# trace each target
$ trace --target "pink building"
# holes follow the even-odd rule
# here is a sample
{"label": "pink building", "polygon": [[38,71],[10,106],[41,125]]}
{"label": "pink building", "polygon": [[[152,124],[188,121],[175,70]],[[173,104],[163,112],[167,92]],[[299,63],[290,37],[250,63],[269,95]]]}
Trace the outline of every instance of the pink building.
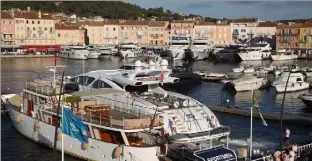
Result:
{"label": "pink building", "polygon": [[228,22],[224,22],[218,21],[216,25],[216,29],[215,44],[217,46],[227,46],[231,44],[232,40],[232,35],[231,26]]}
{"label": "pink building", "polygon": [[7,12],[5,12],[1,11],[1,44],[4,45],[13,45],[14,43],[15,28],[14,21],[13,17]]}
{"label": "pink building", "polygon": [[169,24],[169,22],[167,21],[151,21],[148,28],[149,38],[149,45],[157,46],[161,45],[160,46],[166,45],[169,43],[165,41],[167,33],[166,35],[166,33],[167,31],[165,30]]}
{"label": "pink building", "polygon": [[192,39],[194,39],[194,26],[195,22],[193,21],[192,21],[175,20],[171,22],[171,35],[174,36],[180,36],[178,35],[187,36],[191,36]]}
{"label": "pink building", "polygon": [[128,20],[130,21],[125,21],[120,23],[119,26],[119,43],[123,43],[134,42],[140,45],[148,45],[149,41],[148,32],[148,26],[150,22],[151,21],[134,21]]}
{"label": "pink building", "polygon": [[79,25],[75,25],[59,24],[55,24],[56,36],[56,44],[59,45],[77,44],[85,44],[85,35],[86,29]]}

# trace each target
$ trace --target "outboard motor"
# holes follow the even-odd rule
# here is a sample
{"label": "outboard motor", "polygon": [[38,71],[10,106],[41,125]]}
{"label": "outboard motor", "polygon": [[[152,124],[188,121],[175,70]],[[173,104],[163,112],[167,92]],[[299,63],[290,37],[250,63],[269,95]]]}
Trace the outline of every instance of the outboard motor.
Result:
{"label": "outboard motor", "polygon": [[64,87],[64,93],[71,93],[72,92],[79,91],[79,85],[76,83],[66,83]]}

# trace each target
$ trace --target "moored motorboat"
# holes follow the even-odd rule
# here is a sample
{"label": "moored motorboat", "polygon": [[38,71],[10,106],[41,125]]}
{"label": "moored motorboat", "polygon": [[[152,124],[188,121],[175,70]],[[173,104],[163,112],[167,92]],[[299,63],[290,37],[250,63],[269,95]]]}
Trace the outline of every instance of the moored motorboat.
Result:
{"label": "moored motorboat", "polygon": [[298,57],[299,56],[293,53],[295,52],[291,51],[286,51],[286,49],[281,49],[277,51],[277,53],[271,55],[271,59],[274,61],[278,61],[289,60],[297,59]]}
{"label": "moored motorboat", "polygon": [[243,61],[261,60],[270,58],[272,48],[271,48],[269,43],[260,41],[260,42],[253,44],[249,47],[244,50],[240,51],[238,54]]}
{"label": "moored motorboat", "polygon": [[101,53],[94,49],[95,48],[90,48],[88,49],[89,53],[88,58],[91,59],[98,59],[101,54]]}
{"label": "moored motorboat", "polygon": [[241,65],[241,66],[237,68],[233,68],[233,72],[238,73],[240,73],[244,71],[245,69],[243,65]]}
{"label": "moored motorboat", "polygon": [[[303,74],[301,73],[290,73],[290,77],[289,74],[289,72],[284,72],[277,80],[273,82],[272,87],[273,85],[276,89],[277,93],[283,93],[285,90],[286,87],[286,92],[293,92],[307,89],[310,87],[309,83],[308,83],[304,81],[305,79]],[[289,75],[288,85],[287,83],[287,89],[286,86],[287,81]]]}
{"label": "moored motorboat", "polygon": [[211,82],[220,82],[222,80],[227,79],[227,75],[222,73],[216,73],[208,72],[200,71],[196,71],[193,73],[200,75],[202,81]]}
{"label": "moored motorboat", "polygon": [[309,94],[303,94],[299,96],[299,99],[303,100],[302,101],[311,112],[312,108],[312,93],[307,93]]}
{"label": "moored motorboat", "polygon": [[258,90],[258,89],[266,87],[268,84],[268,83],[267,79],[263,78],[258,78],[254,76],[245,75],[247,76],[242,76],[241,78],[230,81],[225,84],[225,86],[227,86],[226,84],[229,83],[234,87],[237,92],[247,91],[254,90]]}

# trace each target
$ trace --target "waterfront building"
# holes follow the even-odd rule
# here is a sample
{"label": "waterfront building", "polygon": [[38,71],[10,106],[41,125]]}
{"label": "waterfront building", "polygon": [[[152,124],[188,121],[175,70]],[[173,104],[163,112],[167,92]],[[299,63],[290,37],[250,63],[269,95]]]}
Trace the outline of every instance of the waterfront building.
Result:
{"label": "waterfront building", "polygon": [[18,11],[13,11],[12,9],[11,14],[13,16],[15,24],[15,29],[14,27],[15,35],[15,39],[14,41],[16,45],[26,45],[26,21],[25,17],[22,12]]}
{"label": "waterfront building", "polygon": [[127,20],[129,21],[124,21],[119,24],[119,43],[130,43],[128,42],[136,43],[140,45],[149,45],[148,34],[148,26],[150,22],[151,21],[139,21]]}
{"label": "waterfront building", "polygon": [[168,41],[165,41],[166,37],[168,31],[164,30],[168,27],[169,23],[168,21],[151,21],[148,26],[149,45],[155,46],[159,46],[168,45]]}
{"label": "waterfront building", "polygon": [[231,24],[232,34],[232,39],[233,43],[238,43],[247,42],[247,41],[252,39],[258,25],[258,22],[259,20],[255,18],[245,18],[241,19],[235,19],[231,21],[230,26]]}
{"label": "waterfront building", "polygon": [[216,34],[215,45],[218,46],[229,46],[231,44],[232,40],[232,33],[231,26],[228,21],[223,21],[225,22],[220,21],[217,21],[216,26]]}
{"label": "waterfront building", "polygon": [[306,53],[308,49],[309,50],[312,50],[312,22],[310,19],[310,21],[301,25],[299,33],[299,48],[301,53]]}
{"label": "waterfront building", "polygon": [[56,37],[56,44],[59,45],[77,44],[85,44],[85,35],[86,29],[79,25],[74,25],[58,23],[56,25],[55,23]]}
{"label": "waterfront building", "polygon": [[259,22],[254,34],[254,42],[262,41],[266,41],[266,42],[270,43],[271,47],[274,49],[276,46],[276,27],[279,25],[275,22],[269,21],[265,21],[263,22]]}
{"label": "waterfront building", "polygon": [[1,11],[1,45],[14,45],[15,35],[15,22],[12,16],[10,13]]}
{"label": "waterfront building", "polygon": [[104,20],[104,44],[107,45],[118,45],[119,41],[118,42],[119,32],[119,20]]}
{"label": "waterfront building", "polygon": [[202,21],[194,25],[194,39],[201,39],[208,40],[211,45],[215,45],[216,35],[216,23],[207,21]]}
{"label": "waterfront building", "polygon": [[164,30],[165,31],[164,34],[164,42],[165,46],[166,46],[170,45],[171,37],[172,37],[171,32],[171,25],[170,22]]}
{"label": "waterfront building", "polygon": [[280,49],[298,50],[299,48],[299,41],[300,29],[302,25],[301,23],[296,24],[294,23],[290,23],[278,26],[277,25],[276,34],[276,46],[277,50]]}
{"label": "waterfront building", "polygon": [[87,37],[88,41],[87,44],[92,45],[103,45],[105,41],[104,36],[104,32],[105,30],[104,25],[104,21],[88,21],[85,26],[85,27],[87,30]]}
{"label": "waterfront building", "polygon": [[171,36],[180,36],[178,35],[185,36],[190,36],[192,40],[193,38],[194,40],[194,29],[195,21],[189,21],[177,20],[173,20],[171,23]]}

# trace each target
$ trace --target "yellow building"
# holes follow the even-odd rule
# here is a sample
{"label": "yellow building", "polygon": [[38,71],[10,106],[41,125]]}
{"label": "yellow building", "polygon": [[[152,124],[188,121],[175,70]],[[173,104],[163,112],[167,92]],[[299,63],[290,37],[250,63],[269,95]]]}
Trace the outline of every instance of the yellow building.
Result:
{"label": "yellow building", "polygon": [[104,44],[107,45],[118,45],[119,41],[118,43],[119,25],[119,20],[104,20]]}
{"label": "yellow building", "polygon": [[87,22],[85,27],[87,30],[88,43],[91,45],[103,45],[105,42],[104,31],[105,33],[104,22],[102,21],[91,21]]}
{"label": "yellow building", "polygon": [[307,22],[309,23],[302,24],[300,29],[299,40],[299,48],[303,50],[307,50],[307,49],[311,50],[312,48],[312,22]]}
{"label": "yellow building", "polygon": [[59,24],[55,24],[56,36],[56,44],[59,45],[77,44],[81,44],[79,45],[85,44],[85,33],[86,29],[79,25],[75,25]]}
{"label": "yellow building", "polygon": [[160,46],[167,45],[168,42],[166,42],[165,37],[167,35],[165,30],[169,24],[169,22],[167,21],[151,21],[148,26],[149,45],[156,46]]}
{"label": "yellow building", "polygon": [[128,20],[130,21],[125,21],[120,23],[119,28],[119,43],[125,43],[132,42],[136,43],[140,45],[148,45],[149,41],[148,32],[148,26],[150,22],[151,21],[134,21]]}

